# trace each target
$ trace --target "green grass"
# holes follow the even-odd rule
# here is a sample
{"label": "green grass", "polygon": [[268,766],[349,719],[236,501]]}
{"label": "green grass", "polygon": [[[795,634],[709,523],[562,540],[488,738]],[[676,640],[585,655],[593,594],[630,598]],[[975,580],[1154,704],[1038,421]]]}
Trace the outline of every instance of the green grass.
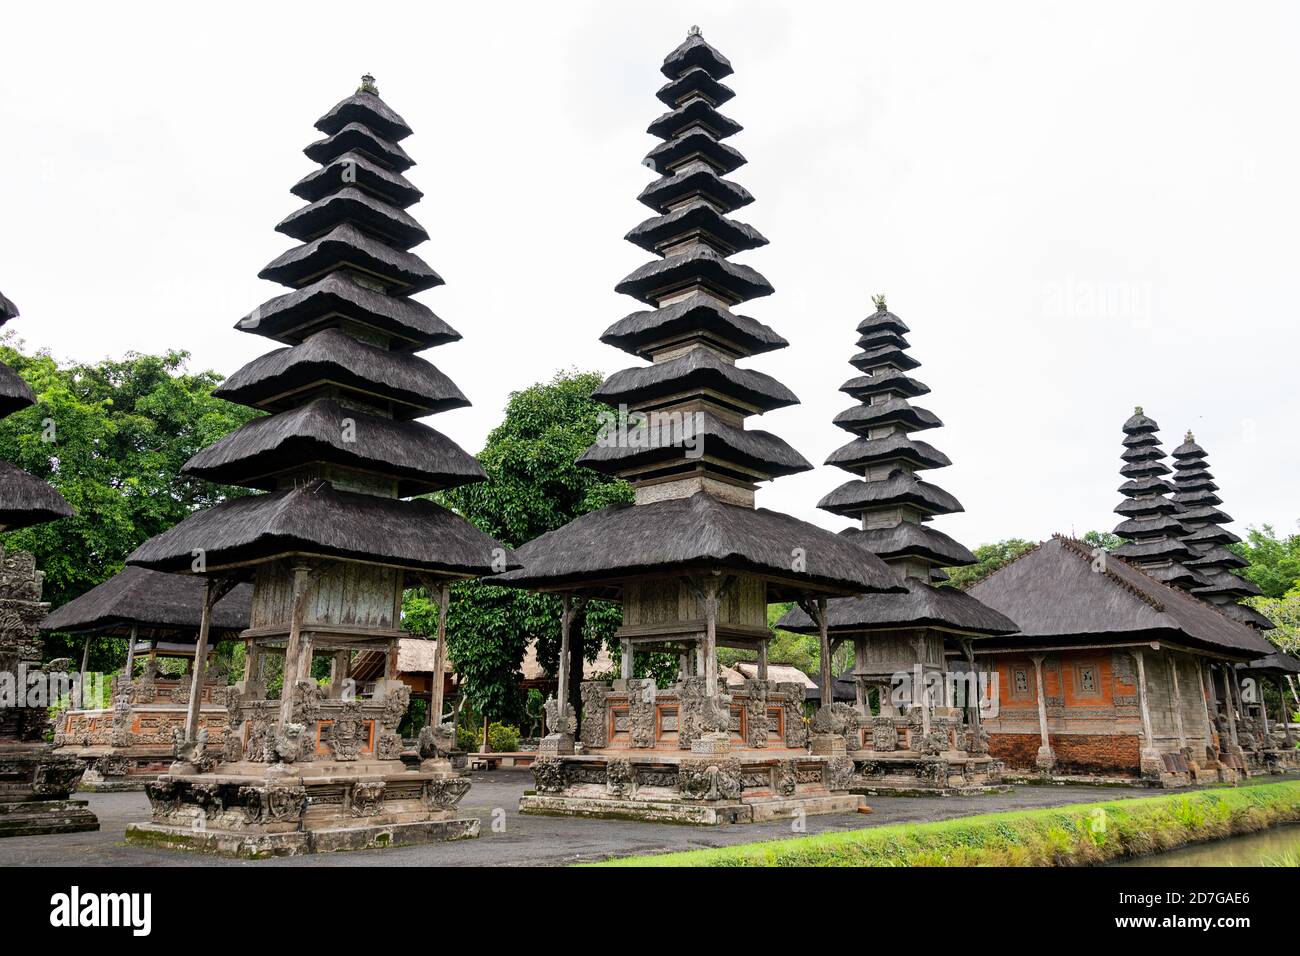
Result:
{"label": "green grass", "polygon": [[1285,823],[1300,822],[1300,781],[1285,782],[1030,810],[995,813],[924,824],[899,824],[714,849],[617,859],[594,865],[633,866],[1034,866],[1089,865],[1170,850],[1187,844],[1262,830]]}

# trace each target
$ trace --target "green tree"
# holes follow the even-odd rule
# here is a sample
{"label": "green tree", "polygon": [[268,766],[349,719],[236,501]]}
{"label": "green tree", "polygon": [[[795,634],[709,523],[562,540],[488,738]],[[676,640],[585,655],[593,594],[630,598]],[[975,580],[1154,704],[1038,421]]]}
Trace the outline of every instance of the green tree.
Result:
{"label": "green tree", "polygon": [[972,551],[976,559],[976,564],[963,567],[950,567],[944,569],[950,578],[943,585],[966,589],[1023,554],[1038,546],[1033,542],[1016,538],[1009,538],[995,543],[980,545]]}
{"label": "green tree", "polygon": [[1099,548],[1107,552],[1112,552],[1124,543],[1124,539],[1110,532],[1092,530],[1085,533],[1082,539],[1084,544],[1094,549]]}
{"label": "green tree", "polygon": [[[188,373],[186,351],[170,351],[158,356],[134,353],[93,363],[57,363],[48,351],[26,352],[11,331],[0,336],[0,361],[15,369],[33,389],[38,403],[0,421],[0,456],[52,483],[78,512],[73,517],[0,535],[4,547],[32,551],[45,574],[45,598],[58,607],[121,570],[125,556],[144,540],[167,529],[194,510],[210,507],[229,495],[247,492],[180,476],[181,465],[195,452],[255,416],[257,412],[211,397],[211,391],[222,379],[215,372]],[[91,652],[97,670],[119,664],[126,642],[103,642]],[[47,641],[46,656],[80,658],[81,642],[52,637]]]}
{"label": "green tree", "polygon": [[[604,379],[600,373],[569,371],[510,395],[503,420],[490,434],[479,456],[488,480],[441,493],[437,498],[507,546],[516,547],[585,513],[633,498],[630,485],[574,463],[596,438],[602,405],[589,397]],[[537,638],[539,662],[553,674],[559,665],[561,599],[496,585],[482,579],[455,585],[448,617],[448,652],[463,680],[468,706],[495,719],[527,719],[518,689],[520,665],[529,639]],[[571,633],[570,686],[576,707],[584,659],[591,660],[621,621],[620,607],[594,600],[577,608]],[[408,593],[404,605],[404,624],[414,632],[428,634],[436,630],[437,610],[420,589]]]}
{"label": "green tree", "polygon": [[1239,573],[1260,587],[1264,597],[1279,599],[1300,584],[1300,534],[1293,534],[1279,538],[1272,525],[1265,524],[1260,528],[1250,527],[1244,541],[1228,546],[1232,551],[1249,562],[1248,567],[1241,569]]}

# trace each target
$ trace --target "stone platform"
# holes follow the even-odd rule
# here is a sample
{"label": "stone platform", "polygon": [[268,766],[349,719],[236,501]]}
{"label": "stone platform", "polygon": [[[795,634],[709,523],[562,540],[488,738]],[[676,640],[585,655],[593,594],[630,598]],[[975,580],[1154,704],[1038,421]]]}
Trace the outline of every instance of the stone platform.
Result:
{"label": "stone platform", "polygon": [[987,755],[974,755],[963,752],[928,754],[895,751],[887,753],[859,751],[847,754],[855,766],[849,790],[854,794],[873,795],[881,794],[954,796],[1008,791],[1011,787],[1004,782],[1002,763]]}
{"label": "stone platform", "polygon": [[99,823],[84,800],[69,799],[82,775],[83,764],[71,758],[54,755],[49,744],[0,745],[0,837],[22,836],[99,830]]}

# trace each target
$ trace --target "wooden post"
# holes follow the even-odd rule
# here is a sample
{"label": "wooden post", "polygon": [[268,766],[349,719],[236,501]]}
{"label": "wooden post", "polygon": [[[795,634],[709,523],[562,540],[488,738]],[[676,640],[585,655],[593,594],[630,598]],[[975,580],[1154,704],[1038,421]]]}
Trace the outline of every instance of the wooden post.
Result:
{"label": "wooden post", "polygon": [[261,677],[261,669],[262,655],[261,648],[253,638],[245,641],[245,665],[243,679],[246,684],[251,681],[258,681]]}
{"label": "wooden post", "polygon": [[88,664],[92,635],[87,634],[83,647],[83,652],[79,671],[81,679],[79,699],[79,705],[80,709],[86,709],[86,704],[85,695],[87,682],[88,670]]}
{"label": "wooden post", "polygon": [[306,602],[310,572],[309,566],[305,564],[293,565],[293,576],[294,598],[291,612],[289,632],[284,654],[283,685],[281,696],[280,720],[282,725],[291,722],[293,702],[293,689],[297,681],[303,676],[300,672],[302,636],[301,632]]}
{"label": "wooden post", "polygon": [[1220,667],[1224,674],[1225,696],[1225,709],[1228,721],[1230,741],[1233,748],[1240,748],[1236,723],[1235,708],[1232,692],[1231,665],[1223,662]]}
{"label": "wooden post", "polygon": [[768,645],[767,641],[760,641],[758,647],[757,675],[757,679],[761,681],[768,681]]}
{"label": "wooden post", "polygon": [[633,674],[634,654],[632,643],[630,639],[624,638],[621,642],[620,669],[620,675],[621,679],[626,680],[631,679]]}
{"label": "wooden post", "polygon": [[816,620],[819,636],[821,695],[821,703],[823,707],[828,707],[834,702],[833,671],[833,664],[828,631],[827,601],[826,597],[819,597],[816,602]]}
{"label": "wooden post", "polygon": [[446,624],[449,607],[449,587],[445,584],[441,584],[438,589],[439,601],[439,616],[435,650],[434,671],[431,687],[431,697],[428,723],[436,729],[440,724],[444,705],[445,677],[447,654]]}
{"label": "wooden post", "polygon": [[965,639],[961,643],[972,673],[973,695],[968,687],[968,704],[969,720],[975,741],[978,742],[981,724],[980,706],[981,702],[981,692],[978,667],[971,640]]}
{"label": "wooden post", "polygon": [[1296,684],[1291,675],[1287,675],[1286,679],[1287,683],[1291,690],[1293,700],[1297,709],[1300,709],[1300,693],[1298,693]]}
{"label": "wooden post", "polygon": [[865,678],[857,672],[866,671],[866,639],[861,637],[854,637],[854,659],[855,705],[859,713],[865,716],[871,716],[869,693]]}
{"label": "wooden post", "polygon": [[486,711],[482,716],[483,721],[482,734],[482,739],[480,753],[490,753],[489,742],[489,727],[490,719]]}
{"label": "wooden post", "polygon": [[1291,725],[1290,716],[1287,712],[1287,707],[1285,701],[1285,691],[1282,677],[1276,678],[1276,685],[1279,692],[1282,712],[1281,716],[1286,744],[1289,749],[1294,749],[1295,745],[1295,741],[1294,732]]}
{"label": "wooden post", "polygon": [[1051,748],[1046,713],[1044,684],[1042,676],[1042,668],[1043,656],[1036,655],[1031,657],[1035,670],[1035,681],[1038,713],[1040,730],[1040,745],[1037,762],[1040,767],[1049,767],[1054,764],[1054,753]]}
{"label": "wooden post", "polygon": [[706,692],[709,697],[716,696],[718,692],[718,673],[716,649],[716,626],[717,620],[719,583],[711,578],[705,585],[705,598],[704,603],[706,628],[703,651],[704,674],[706,682]]}
{"label": "wooden post", "polygon": [[1198,673],[1201,685],[1201,691],[1200,695],[1202,699],[1206,734],[1206,747],[1215,747],[1216,730],[1210,712],[1210,700],[1212,696],[1212,690],[1207,689],[1205,661],[1197,657]]}
{"label": "wooden post", "polygon": [[1153,735],[1148,704],[1147,687],[1145,679],[1144,658],[1142,651],[1136,650],[1132,652],[1136,662],[1139,694],[1139,700],[1144,736],[1144,748],[1149,749],[1154,749]]}
{"label": "wooden post", "polygon": [[137,639],[138,626],[134,623],[131,627],[128,640],[128,650],[125,668],[125,675],[128,681],[133,679],[135,646]]}
{"label": "wooden post", "polygon": [[196,643],[192,671],[191,690],[188,705],[185,729],[185,739],[187,743],[194,743],[197,739],[198,726],[201,708],[202,691],[206,665],[212,609],[216,601],[217,589],[217,581],[212,578],[206,578],[205,583],[199,630]]}
{"label": "wooden post", "polygon": [[1187,749],[1187,743],[1183,718],[1183,708],[1176,663],[1173,653],[1169,651],[1167,659],[1172,681],[1173,697],[1176,730],[1180,749]]}
{"label": "wooden post", "polygon": [[572,612],[570,594],[565,593],[562,598],[561,639],[557,675],[556,710],[559,726],[554,731],[565,734],[568,723],[567,718],[569,702],[569,652],[570,636],[569,631]]}

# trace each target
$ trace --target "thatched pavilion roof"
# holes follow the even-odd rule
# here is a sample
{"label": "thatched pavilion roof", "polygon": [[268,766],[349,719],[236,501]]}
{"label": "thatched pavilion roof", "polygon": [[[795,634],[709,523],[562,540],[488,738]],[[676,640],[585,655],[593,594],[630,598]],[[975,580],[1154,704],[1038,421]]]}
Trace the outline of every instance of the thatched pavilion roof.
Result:
{"label": "thatched pavilion roof", "polygon": [[[910,577],[905,579],[908,592],[901,594],[861,595],[833,600],[827,606],[828,631],[838,635],[868,633],[872,631],[919,627],[935,627],[984,636],[1013,634],[1018,630],[1016,623],[969,594],[953,587],[938,587]],[[820,629],[800,607],[794,607],[778,620],[777,627],[801,633],[817,634]]]}
{"label": "thatched pavilion roof", "polygon": [[[200,625],[205,587],[204,581],[196,576],[164,573],[140,567],[127,568],[47,615],[39,627],[46,632],[93,633],[105,636],[128,637],[134,627],[140,637],[194,643]],[[232,638],[249,626],[252,591],[251,584],[240,584],[214,604],[210,632],[212,641]]]}
{"label": "thatched pavilion roof", "polygon": [[35,395],[27,384],[15,371],[0,363],[0,419],[35,403]]}

